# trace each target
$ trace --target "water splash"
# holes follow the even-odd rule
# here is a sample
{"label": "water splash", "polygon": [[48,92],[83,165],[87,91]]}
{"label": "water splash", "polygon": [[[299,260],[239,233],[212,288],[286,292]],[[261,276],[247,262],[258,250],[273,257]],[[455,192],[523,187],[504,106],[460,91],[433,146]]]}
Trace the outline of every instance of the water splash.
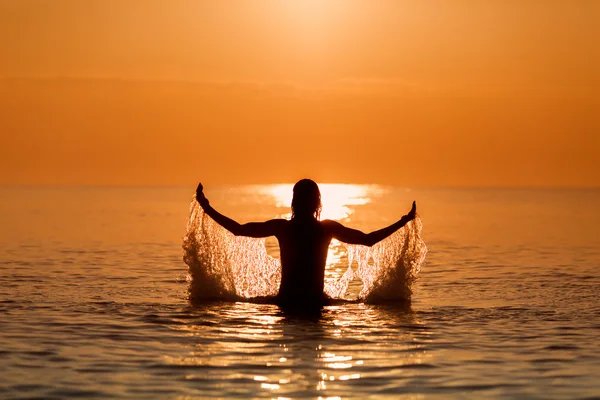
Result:
{"label": "water splash", "polygon": [[[278,293],[281,277],[281,260],[268,255],[265,246],[265,239],[235,236],[207,216],[194,198],[190,206],[190,212],[186,234],[183,241],[184,260],[189,267],[190,277],[189,295],[191,300],[216,299],[227,299],[232,300],[274,296]],[[345,298],[350,282],[358,277],[363,283],[363,287],[357,297],[361,300],[371,302],[402,300],[410,300],[412,293],[412,285],[416,279],[427,252],[427,247],[419,236],[423,225],[418,217],[389,237],[371,247],[345,244],[348,252],[348,270],[337,280],[326,282],[324,291],[331,298]],[[354,271],[351,266],[356,259],[358,267]]]}

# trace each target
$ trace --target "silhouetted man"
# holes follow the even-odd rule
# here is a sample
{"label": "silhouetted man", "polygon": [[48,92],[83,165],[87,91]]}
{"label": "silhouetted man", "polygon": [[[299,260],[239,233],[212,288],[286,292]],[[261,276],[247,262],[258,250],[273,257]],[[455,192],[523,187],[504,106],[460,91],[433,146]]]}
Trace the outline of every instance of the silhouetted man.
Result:
{"label": "silhouetted man", "polygon": [[366,234],[359,230],[348,228],[333,220],[320,221],[321,201],[320,191],[317,184],[309,179],[302,179],[293,186],[292,220],[279,219],[241,224],[219,213],[210,205],[203,192],[203,185],[199,184],[196,193],[196,198],[206,214],[219,224],[236,236],[261,237],[275,236],[279,242],[282,268],[282,276],[277,301],[280,306],[290,308],[319,308],[326,300],[324,293],[324,275],[328,248],[333,237],[344,243],[371,246],[389,236],[415,218],[417,203],[413,202],[410,212],[395,223],[385,228]]}

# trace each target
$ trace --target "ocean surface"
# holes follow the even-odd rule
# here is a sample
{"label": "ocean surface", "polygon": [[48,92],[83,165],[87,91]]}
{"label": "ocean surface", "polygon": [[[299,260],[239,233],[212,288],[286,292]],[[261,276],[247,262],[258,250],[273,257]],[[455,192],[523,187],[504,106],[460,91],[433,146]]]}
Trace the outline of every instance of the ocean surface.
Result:
{"label": "ocean surface", "polygon": [[[413,288],[412,303],[365,304],[357,301],[326,307],[320,315],[303,317],[283,313],[276,305],[237,301],[190,302],[188,267],[183,261],[182,244],[195,188],[66,188],[0,187],[0,398],[180,398],[361,398],[449,399],[476,398],[531,399],[600,399],[600,189],[486,189],[398,188],[381,186],[323,185],[323,218],[337,219],[348,226],[369,231],[389,225],[409,211],[412,200],[416,200],[428,253]],[[291,185],[208,187],[204,191],[216,209],[241,222],[288,216]],[[326,276],[339,276],[348,266],[344,246],[335,242],[330,250]],[[346,297],[356,298],[362,283],[352,281]],[[268,254],[277,256],[277,242],[270,238],[266,243]]]}

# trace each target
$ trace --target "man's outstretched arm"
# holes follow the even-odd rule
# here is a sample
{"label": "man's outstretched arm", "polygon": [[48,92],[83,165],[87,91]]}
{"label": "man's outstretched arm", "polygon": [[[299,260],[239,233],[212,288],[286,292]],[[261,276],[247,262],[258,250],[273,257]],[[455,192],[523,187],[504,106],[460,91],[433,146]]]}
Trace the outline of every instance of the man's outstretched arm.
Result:
{"label": "man's outstretched arm", "polygon": [[348,228],[335,221],[324,221],[331,230],[331,233],[334,238],[342,242],[350,244],[356,244],[368,246],[372,246],[382,240],[386,238],[415,218],[416,212],[416,204],[414,201],[410,212],[395,223],[385,228],[367,234],[359,230]]}
{"label": "man's outstretched arm", "polygon": [[217,223],[236,236],[261,237],[276,236],[280,228],[282,220],[271,220],[264,222],[256,222],[241,224],[234,220],[225,216],[214,209],[204,195],[202,184],[200,183],[196,191],[196,198],[206,214],[212,218]]}

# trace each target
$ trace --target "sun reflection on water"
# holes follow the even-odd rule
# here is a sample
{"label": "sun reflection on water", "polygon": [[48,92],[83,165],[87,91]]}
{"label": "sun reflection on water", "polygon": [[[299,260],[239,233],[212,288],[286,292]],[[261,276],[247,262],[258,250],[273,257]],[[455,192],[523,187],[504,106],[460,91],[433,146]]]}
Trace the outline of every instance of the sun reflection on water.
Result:
{"label": "sun reflection on water", "polygon": [[[400,368],[407,377],[424,370],[415,366],[425,363],[431,364],[431,357],[423,347],[431,334],[408,308],[354,304],[326,307],[319,317],[299,317],[283,313],[274,305],[238,302],[234,303],[207,305],[193,311],[188,321],[193,321],[196,315],[198,323],[177,324],[173,327],[199,339],[190,353],[176,357],[163,357],[165,365],[175,365],[185,373],[186,379],[216,386],[233,378],[252,397],[294,398],[300,391],[314,398],[344,398],[355,391],[363,379],[385,378],[393,368]],[[201,331],[203,337],[213,337],[213,341],[200,340],[197,335]],[[265,324],[270,334],[265,335]]]}

